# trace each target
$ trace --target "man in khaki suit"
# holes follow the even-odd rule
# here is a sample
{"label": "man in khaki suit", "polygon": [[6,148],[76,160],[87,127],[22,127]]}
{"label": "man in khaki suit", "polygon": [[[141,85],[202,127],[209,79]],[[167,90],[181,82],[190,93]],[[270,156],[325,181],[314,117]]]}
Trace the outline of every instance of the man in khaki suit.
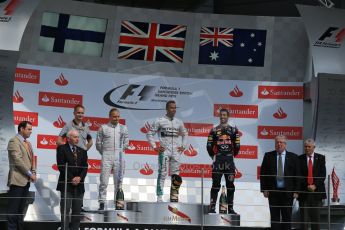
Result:
{"label": "man in khaki suit", "polygon": [[8,152],[9,164],[8,185],[10,189],[9,188],[8,196],[9,200],[7,222],[8,230],[22,230],[23,228],[24,210],[27,198],[29,192],[30,182],[36,182],[36,167],[33,150],[31,145],[29,141],[27,140],[30,136],[32,132],[32,124],[27,121],[22,121],[18,126],[18,134],[10,139],[7,148]]}

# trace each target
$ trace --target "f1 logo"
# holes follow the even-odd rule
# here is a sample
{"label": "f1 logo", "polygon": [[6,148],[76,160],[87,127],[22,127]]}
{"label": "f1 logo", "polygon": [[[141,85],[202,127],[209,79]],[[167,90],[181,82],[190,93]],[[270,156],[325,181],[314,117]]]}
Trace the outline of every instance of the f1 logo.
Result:
{"label": "f1 logo", "polygon": [[150,93],[152,92],[155,87],[154,86],[150,86],[144,85],[145,86],[134,84],[132,84],[128,86],[126,90],[122,95],[120,99],[125,100],[126,100],[130,95],[131,99],[144,101],[149,99]]}
{"label": "f1 logo", "polygon": [[318,40],[320,41],[324,41],[325,39],[329,38],[329,40],[331,39],[335,40],[336,43],[341,43],[345,37],[345,28],[339,29],[341,28],[335,27],[329,27],[320,37]]}

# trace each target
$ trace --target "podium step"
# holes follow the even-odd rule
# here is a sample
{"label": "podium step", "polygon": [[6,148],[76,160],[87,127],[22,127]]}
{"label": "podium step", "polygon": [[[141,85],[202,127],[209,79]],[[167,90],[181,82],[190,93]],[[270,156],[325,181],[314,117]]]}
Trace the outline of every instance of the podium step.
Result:
{"label": "podium step", "polygon": [[206,205],[196,204],[176,203],[166,202],[126,202],[126,210],[121,210],[107,209],[103,211],[90,211],[83,213],[84,215],[81,222],[116,223],[145,224],[170,225],[195,225],[216,226],[240,226],[240,215],[215,214],[217,213],[209,214],[205,211],[209,208]]}

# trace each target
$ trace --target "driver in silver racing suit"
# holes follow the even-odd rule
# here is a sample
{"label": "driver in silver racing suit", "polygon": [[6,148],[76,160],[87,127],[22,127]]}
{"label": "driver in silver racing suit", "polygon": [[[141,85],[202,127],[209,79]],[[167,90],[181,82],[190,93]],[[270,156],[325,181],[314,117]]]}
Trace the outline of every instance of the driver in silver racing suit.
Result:
{"label": "driver in silver racing suit", "polygon": [[104,210],[106,200],[107,188],[111,171],[113,171],[114,189],[114,201],[115,203],[117,190],[121,188],[124,172],[125,163],[124,158],[124,152],[127,148],[129,143],[129,139],[127,127],[119,123],[120,119],[120,112],[116,108],[112,108],[109,113],[109,123],[102,125],[97,133],[96,148],[102,156],[101,167],[100,179],[99,192],[99,210]]}
{"label": "driver in silver racing suit", "polygon": [[[174,117],[176,112],[176,105],[175,101],[168,101],[166,104],[166,115],[156,119],[156,121],[152,124],[148,133],[147,134],[147,138],[152,148],[159,153],[158,162],[159,166],[158,173],[156,194],[157,196],[157,202],[162,202],[163,191],[164,183],[168,170],[168,163],[169,165],[171,175],[179,175],[180,169],[180,155],[185,150],[188,133],[182,121]],[[157,132],[158,134],[160,145],[156,146],[154,136]]]}

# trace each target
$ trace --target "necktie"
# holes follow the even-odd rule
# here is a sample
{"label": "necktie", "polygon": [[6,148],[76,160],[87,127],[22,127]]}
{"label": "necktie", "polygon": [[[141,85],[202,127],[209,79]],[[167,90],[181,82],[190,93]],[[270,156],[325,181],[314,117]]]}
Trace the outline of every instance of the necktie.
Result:
{"label": "necktie", "polygon": [[73,145],[72,150],[73,155],[75,162],[76,166],[77,164],[77,153],[75,145],[74,147]]}
{"label": "necktie", "polygon": [[283,165],[281,153],[278,153],[278,163],[277,176],[277,180],[282,181],[284,179],[283,176]]}
{"label": "necktie", "polygon": [[314,183],[313,180],[313,167],[312,158],[313,157],[309,156],[308,169],[308,180],[307,178],[308,182],[308,185],[312,185]]}
{"label": "necktie", "polygon": [[30,144],[28,140],[27,142],[26,138],[24,141],[24,145],[28,152],[31,159],[31,167],[34,171],[36,168],[36,162],[34,157],[34,153],[33,152]]}

